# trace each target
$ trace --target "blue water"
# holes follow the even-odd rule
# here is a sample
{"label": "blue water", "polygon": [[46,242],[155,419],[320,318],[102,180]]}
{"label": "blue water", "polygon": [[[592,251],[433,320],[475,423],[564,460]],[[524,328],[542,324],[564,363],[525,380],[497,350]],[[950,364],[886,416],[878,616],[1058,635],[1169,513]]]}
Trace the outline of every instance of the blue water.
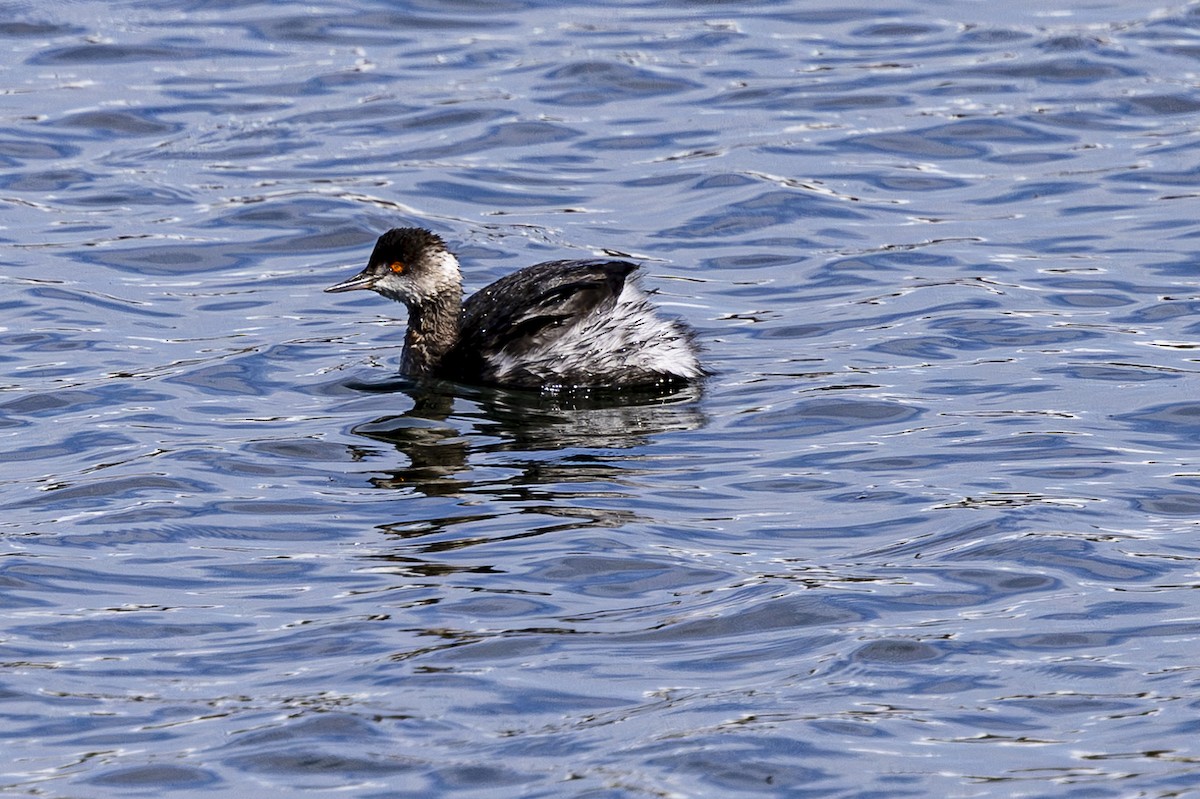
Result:
{"label": "blue water", "polygon": [[[1200,354],[1200,6],[1066,0],[1038,3],[890,0],[863,9],[795,2],[223,2],[80,2],[4,5],[0,187],[0,752],[0,793],[16,796],[691,797],[1169,797],[1200,795]],[[320,293],[360,268],[381,231],[415,223],[440,232],[462,258],[469,290],[534,261],[615,253],[641,262],[660,305],[697,327],[714,377],[697,390],[613,401],[417,386],[395,378],[405,311],[379,297]]]}

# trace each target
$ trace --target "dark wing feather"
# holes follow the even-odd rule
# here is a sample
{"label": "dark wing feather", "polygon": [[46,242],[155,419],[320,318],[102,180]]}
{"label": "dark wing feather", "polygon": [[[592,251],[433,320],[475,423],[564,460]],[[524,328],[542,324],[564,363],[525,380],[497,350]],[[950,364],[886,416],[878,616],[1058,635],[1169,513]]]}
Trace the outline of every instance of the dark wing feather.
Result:
{"label": "dark wing feather", "polygon": [[489,358],[502,351],[518,354],[553,340],[560,334],[565,324],[603,307],[612,307],[623,288],[626,278],[638,266],[628,262],[597,259],[554,261],[531,266],[501,278],[473,295],[464,303],[461,332],[455,355],[460,366],[485,364]]}

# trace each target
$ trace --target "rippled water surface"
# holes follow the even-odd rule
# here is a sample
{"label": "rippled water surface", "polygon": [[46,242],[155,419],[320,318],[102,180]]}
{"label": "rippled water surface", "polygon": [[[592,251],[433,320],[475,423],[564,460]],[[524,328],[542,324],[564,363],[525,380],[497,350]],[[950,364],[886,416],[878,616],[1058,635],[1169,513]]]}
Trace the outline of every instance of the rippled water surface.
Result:
{"label": "rippled water surface", "polygon": [[[0,168],[0,509],[0,793],[52,797],[249,795],[391,797],[1005,796],[1170,797],[1200,794],[1200,400],[1197,395],[1200,336],[1200,6],[1071,0],[1036,3],[892,0],[865,9],[797,2],[121,2],[4,4]],[[698,389],[657,397],[558,397],[412,384],[395,378],[405,310],[378,297],[320,293],[361,266],[380,231],[408,223],[438,230],[461,256],[470,290],[533,261],[614,253],[641,262],[661,305],[698,328],[714,376]]]}

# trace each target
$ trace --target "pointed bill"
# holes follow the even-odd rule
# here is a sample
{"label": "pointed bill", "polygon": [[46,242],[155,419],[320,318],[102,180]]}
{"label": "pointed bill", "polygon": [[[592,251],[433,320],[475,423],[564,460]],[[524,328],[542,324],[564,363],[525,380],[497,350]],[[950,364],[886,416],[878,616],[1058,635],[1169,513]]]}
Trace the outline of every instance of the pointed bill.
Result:
{"label": "pointed bill", "polygon": [[365,270],[358,274],[344,281],[324,289],[324,292],[329,293],[348,292],[346,291],[373,289],[377,277]]}

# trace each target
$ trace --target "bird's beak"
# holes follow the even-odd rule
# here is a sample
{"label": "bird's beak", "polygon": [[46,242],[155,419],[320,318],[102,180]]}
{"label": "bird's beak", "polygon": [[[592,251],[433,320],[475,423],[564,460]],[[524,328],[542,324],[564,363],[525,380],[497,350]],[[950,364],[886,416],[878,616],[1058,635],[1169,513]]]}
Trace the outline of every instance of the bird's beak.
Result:
{"label": "bird's beak", "polygon": [[324,289],[325,293],[336,293],[357,290],[363,290],[372,289],[376,281],[376,276],[367,270],[363,270],[362,272],[344,281]]}

